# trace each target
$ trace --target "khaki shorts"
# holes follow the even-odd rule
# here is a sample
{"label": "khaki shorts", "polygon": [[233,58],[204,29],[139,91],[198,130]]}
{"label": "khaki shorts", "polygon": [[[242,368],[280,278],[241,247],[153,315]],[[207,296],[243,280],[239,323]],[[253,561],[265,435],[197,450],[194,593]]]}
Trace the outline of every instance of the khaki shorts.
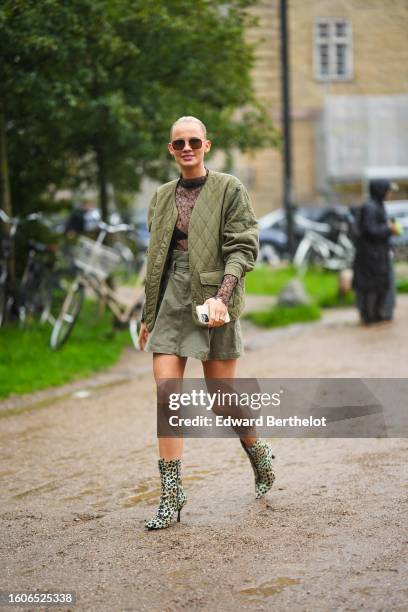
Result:
{"label": "khaki shorts", "polygon": [[191,281],[188,252],[177,250],[171,252],[170,264],[166,274],[165,288],[153,330],[149,334],[145,349],[149,352],[171,354],[186,357],[192,357],[202,361],[234,359],[240,357],[243,353],[243,346],[240,320],[231,321],[218,328],[210,328],[198,326],[192,319]]}

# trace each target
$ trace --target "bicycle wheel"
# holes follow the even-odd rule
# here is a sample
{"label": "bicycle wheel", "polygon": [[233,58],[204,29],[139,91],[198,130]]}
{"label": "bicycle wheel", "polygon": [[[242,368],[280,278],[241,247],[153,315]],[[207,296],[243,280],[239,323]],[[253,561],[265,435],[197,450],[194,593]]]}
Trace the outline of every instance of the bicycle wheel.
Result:
{"label": "bicycle wheel", "polygon": [[307,254],[306,261],[307,265],[310,266],[325,267],[325,260],[320,253],[313,248],[311,248]]}
{"label": "bicycle wheel", "polygon": [[66,341],[71,333],[80,312],[84,299],[84,288],[82,285],[75,283],[70,289],[65,299],[60,313],[53,327],[50,340],[50,347],[55,350],[61,347]]}
{"label": "bicycle wheel", "polygon": [[23,329],[27,327],[28,323],[32,323],[33,321],[35,311],[34,304],[31,300],[31,296],[35,294],[33,290],[30,291],[29,285],[26,279],[23,278],[20,288],[18,296],[18,315],[20,326]]}
{"label": "bicycle wheel", "polygon": [[41,295],[39,313],[39,319],[41,324],[50,323],[55,323],[55,321],[52,321],[52,291],[51,276],[47,275],[46,277],[42,279],[41,286]]}
{"label": "bicycle wheel", "polygon": [[302,240],[299,245],[297,249],[294,257],[293,262],[300,272],[305,272],[309,266],[323,266],[323,260],[321,254],[317,251],[312,243],[306,240]]}
{"label": "bicycle wheel", "polygon": [[36,279],[31,279],[26,284],[21,287],[21,292],[19,297],[20,304],[18,310],[21,329],[27,328],[32,326],[34,322],[39,321],[42,325],[51,319],[51,288],[47,278],[42,277],[34,288],[31,281]]}
{"label": "bicycle wheel", "polygon": [[34,321],[37,314],[37,306],[39,297],[41,293],[41,278],[39,274],[37,274],[35,262],[30,255],[20,283],[17,299],[18,318],[22,329],[29,327]]}

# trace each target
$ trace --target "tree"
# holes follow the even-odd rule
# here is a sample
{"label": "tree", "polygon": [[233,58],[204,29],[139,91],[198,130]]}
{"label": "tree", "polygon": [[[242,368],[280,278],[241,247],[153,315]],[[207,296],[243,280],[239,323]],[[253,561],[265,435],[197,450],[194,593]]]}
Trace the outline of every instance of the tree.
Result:
{"label": "tree", "polygon": [[264,108],[254,97],[250,75],[253,62],[253,49],[245,42],[244,35],[251,0],[232,0],[228,3],[214,0],[143,0],[44,0],[40,3],[28,0],[6,0],[0,11],[0,36],[5,54],[0,70],[4,85],[1,98],[5,100],[5,109],[10,158],[12,196],[17,201],[38,201],[50,183],[59,186],[74,185],[83,179],[98,186],[101,211],[106,218],[108,183],[118,190],[137,191],[143,175],[163,180],[168,179],[171,166],[164,144],[168,139],[169,126],[181,115],[195,114],[210,126],[215,147],[229,151],[232,147],[255,148],[277,142],[277,136]]}
{"label": "tree", "polygon": [[[1,183],[6,186],[10,182],[12,198],[16,211],[25,212],[38,205],[49,184],[63,182],[69,175],[72,160],[66,144],[74,126],[70,125],[69,107],[82,95],[80,82],[75,78],[77,70],[74,60],[82,43],[83,35],[78,17],[78,7],[73,8],[70,3],[59,0],[44,0],[37,2],[30,0],[4,0],[0,7],[0,120],[0,128],[3,147]],[[7,175],[7,155],[9,159],[10,179]],[[1,206],[5,205],[3,188]]]}

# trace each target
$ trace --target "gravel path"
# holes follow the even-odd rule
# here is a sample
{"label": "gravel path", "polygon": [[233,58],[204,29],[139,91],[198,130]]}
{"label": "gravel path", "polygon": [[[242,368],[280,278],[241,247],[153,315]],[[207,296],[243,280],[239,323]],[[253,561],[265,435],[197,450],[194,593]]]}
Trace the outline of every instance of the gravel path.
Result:
{"label": "gravel path", "polygon": [[[151,355],[127,352],[120,364],[98,382],[82,381],[60,395],[3,403],[3,408],[25,411],[1,418],[1,588],[9,590],[75,590],[80,598],[75,610],[109,611],[232,610],[408,610],[407,551],[407,441],[402,439],[275,439],[277,481],[264,500],[254,500],[252,469],[236,440],[186,440],[183,472],[188,498],[180,523],[160,532],[145,532],[142,523],[154,513],[159,491],[156,459],[154,386],[150,368]],[[247,327],[247,354],[240,360],[238,375],[248,377],[406,377],[408,334],[408,299],[400,298],[395,322],[368,329],[358,327],[355,311],[332,311],[322,323],[261,334]],[[201,363],[191,361],[186,376],[201,376]]]}

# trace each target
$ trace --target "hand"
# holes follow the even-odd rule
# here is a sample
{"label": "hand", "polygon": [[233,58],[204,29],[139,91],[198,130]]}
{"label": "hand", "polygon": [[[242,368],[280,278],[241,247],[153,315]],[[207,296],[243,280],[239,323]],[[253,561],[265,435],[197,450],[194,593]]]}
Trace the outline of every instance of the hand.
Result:
{"label": "hand", "polygon": [[209,320],[208,327],[219,327],[225,324],[225,317],[227,313],[227,307],[220,298],[208,298],[204,303],[209,305]]}
{"label": "hand", "polygon": [[138,341],[139,347],[141,351],[143,351],[145,347],[148,337],[148,331],[147,326],[145,322],[142,322],[141,325],[139,332]]}
{"label": "hand", "polygon": [[403,228],[401,224],[395,221],[389,221],[388,224],[389,227],[392,233],[392,234],[400,236],[403,232]]}

